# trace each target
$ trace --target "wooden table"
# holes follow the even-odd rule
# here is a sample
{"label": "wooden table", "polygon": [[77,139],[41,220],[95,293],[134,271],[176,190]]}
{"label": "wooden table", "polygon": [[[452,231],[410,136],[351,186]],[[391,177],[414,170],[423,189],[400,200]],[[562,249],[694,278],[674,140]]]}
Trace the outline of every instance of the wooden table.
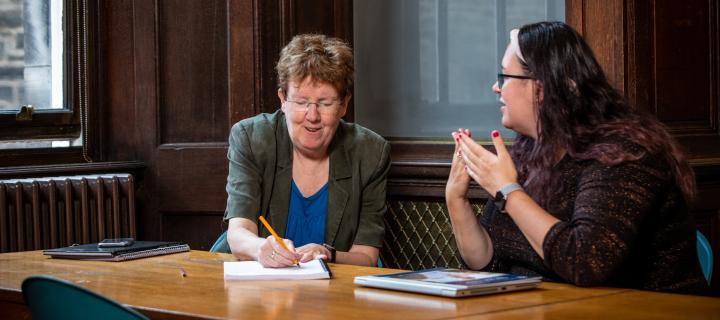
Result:
{"label": "wooden table", "polygon": [[[30,275],[45,274],[68,280],[127,305],[153,318],[170,319],[197,318],[273,319],[278,318],[301,319],[410,319],[471,318],[506,319],[607,318],[663,318],[720,319],[720,298],[701,297],[658,293],[616,288],[584,288],[554,283],[544,283],[534,290],[477,297],[455,299],[361,287],[352,284],[354,276],[395,272],[399,270],[331,264],[333,280],[267,281],[224,281],[222,262],[234,260],[231,255],[196,251],[123,262],[99,262],[51,259],[42,255],[39,251],[0,254],[0,319],[12,319],[26,317],[29,312],[24,303],[20,289],[22,280]],[[181,275],[181,267],[187,272],[186,278]]]}

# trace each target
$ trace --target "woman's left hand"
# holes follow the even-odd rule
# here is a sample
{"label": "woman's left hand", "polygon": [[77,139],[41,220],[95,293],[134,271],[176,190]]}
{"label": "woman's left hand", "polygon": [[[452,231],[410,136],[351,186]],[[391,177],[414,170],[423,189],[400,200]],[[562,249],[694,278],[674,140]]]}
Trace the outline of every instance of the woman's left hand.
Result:
{"label": "woman's left hand", "polygon": [[508,183],[517,182],[517,172],[513,161],[506,148],[498,131],[492,131],[492,140],[496,150],[497,155],[489,151],[464,134],[460,134],[460,146],[469,176],[475,181],[492,196],[502,187]]}
{"label": "woman's left hand", "polygon": [[296,248],[296,252],[302,255],[300,262],[304,263],[315,259],[319,259],[328,260],[331,254],[328,249],[326,249],[323,245],[311,243],[300,247]]}

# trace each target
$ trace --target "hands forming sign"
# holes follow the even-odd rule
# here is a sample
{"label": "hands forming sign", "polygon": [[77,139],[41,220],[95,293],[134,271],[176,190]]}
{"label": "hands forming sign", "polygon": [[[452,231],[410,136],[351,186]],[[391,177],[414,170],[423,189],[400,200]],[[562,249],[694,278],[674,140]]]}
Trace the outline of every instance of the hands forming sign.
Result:
{"label": "hands forming sign", "polygon": [[461,128],[451,134],[456,142],[449,180],[446,189],[446,195],[456,197],[466,195],[469,181],[467,177],[471,178],[490,194],[494,195],[502,186],[512,182],[517,182],[517,172],[513,161],[506,148],[499,131],[492,131],[492,139],[497,155],[491,152],[473,140],[469,130]]}

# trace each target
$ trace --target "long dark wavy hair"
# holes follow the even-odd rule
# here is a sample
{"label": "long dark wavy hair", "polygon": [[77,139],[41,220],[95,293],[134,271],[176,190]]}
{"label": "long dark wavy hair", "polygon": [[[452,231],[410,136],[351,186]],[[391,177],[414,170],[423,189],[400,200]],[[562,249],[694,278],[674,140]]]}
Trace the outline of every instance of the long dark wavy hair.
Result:
{"label": "long dark wavy hair", "polygon": [[[547,206],[551,196],[561,188],[558,175],[553,169],[558,160],[558,154],[565,150],[570,157],[581,160],[595,160],[610,166],[651,156],[667,163],[677,184],[687,201],[692,201],[695,191],[695,180],[693,172],[675,141],[660,122],[654,116],[642,113],[630,107],[627,101],[608,82],[592,51],[580,35],[569,26],[561,22],[542,22],[521,26],[518,37],[519,46],[526,63],[521,62],[526,72],[540,82],[542,95],[536,106],[538,135],[536,140],[519,134],[511,152],[517,164],[519,178],[530,195],[542,205]],[[638,147],[628,148],[628,142]]]}

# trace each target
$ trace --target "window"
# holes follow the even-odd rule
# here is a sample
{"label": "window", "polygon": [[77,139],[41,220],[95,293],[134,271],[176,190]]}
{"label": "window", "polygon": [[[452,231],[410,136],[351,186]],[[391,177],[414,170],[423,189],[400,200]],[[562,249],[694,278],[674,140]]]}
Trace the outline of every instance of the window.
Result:
{"label": "window", "polygon": [[477,0],[400,0],[396,1],[374,0],[354,1],[354,42],[356,74],[355,91],[355,121],[389,138],[406,138],[426,140],[449,139],[449,133],[459,127],[472,128],[475,137],[489,137],[490,131],[501,128],[506,135],[515,136],[501,126],[497,97],[491,90],[499,70],[500,60],[509,41],[509,30],[524,24],[544,20],[564,20],[564,1],[552,0],[499,0],[495,1]]}
{"label": "window", "polygon": [[88,37],[87,12],[88,0],[5,0],[0,3],[0,149],[68,147],[83,145],[80,135],[81,113],[86,112],[87,102],[87,45]]}

